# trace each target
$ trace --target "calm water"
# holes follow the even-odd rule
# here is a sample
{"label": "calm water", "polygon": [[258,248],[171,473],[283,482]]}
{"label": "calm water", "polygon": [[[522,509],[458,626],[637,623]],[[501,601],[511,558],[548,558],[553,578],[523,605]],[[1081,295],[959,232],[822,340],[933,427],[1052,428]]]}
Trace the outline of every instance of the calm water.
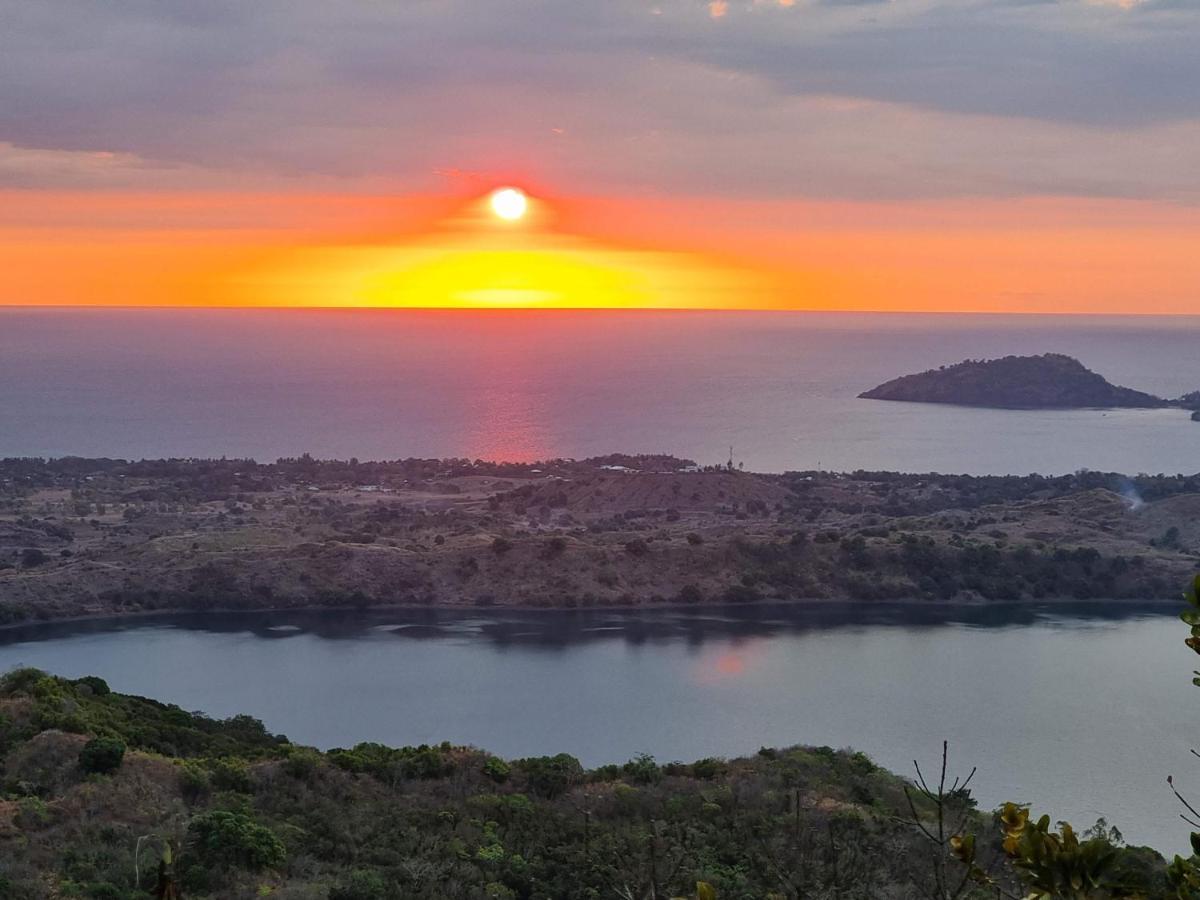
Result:
{"label": "calm water", "polygon": [[0,670],[27,663],[67,675],[100,674],[122,691],[145,694],[220,716],[249,711],[294,740],[327,748],[369,739],[398,744],[453,740],[512,756],[568,751],[592,766],[647,752],[664,761],[752,753],[761,745],[822,744],[860,748],[895,771],[908,772],[915,757],[933,764],[943,738],[951,740],[952,760],[965,770],[978,764],[977,794],[986,806],[1017,798],[1083,826],[1105,814],[1133,841],[1182,850],[1187,837],[1164,779],[1170,773],[1200,795],[1200,765],[1187,751],[1196,742],[1200,690],[1190,687],[1191,655],[1182,645],[1182,626],[1170,616],[1149,614],[1022,612],[959,613],[825,607],[681,613],[552,613],[459,617],[446,613],[363,615],[282,614],[36,627],[0,633]]}
{"label": "calm water", "polygon": [[0,309],[0,455],[249,456],[267,460],[303,452],[338,457],[458,456],[519,460],[625,451],[672,452],[704,462],[724,461],[730,444],[749,469],[768,471],[813,468],[999,473],[1062,473],[1085,467],[1129,473],[1200,471],[1200,428],[1179,411],[1061,412],[990,411],[856,400],[857,393],[891,377],[967,358],[1050,351],[1066,352],[1118,383],[1172,397],[1200,387],[1200,318],[1179,319],[778,313],[65,310]]}

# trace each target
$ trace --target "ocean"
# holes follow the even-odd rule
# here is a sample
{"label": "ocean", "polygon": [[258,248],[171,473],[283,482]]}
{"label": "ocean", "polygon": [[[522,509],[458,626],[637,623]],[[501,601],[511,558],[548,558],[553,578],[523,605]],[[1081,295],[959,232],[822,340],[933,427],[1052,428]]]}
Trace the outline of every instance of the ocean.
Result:
{"label": "ocean", "polygon": [[302,310],[0,308],[0,456],[251,457],[264,461],[302,453],[339,458],[458,457],[521,461],[620,452],[667,452],[708,464],[734,459],[754,471],[866,469],[979,474],[1065,473],[1083,468],[1138,474],[1200,471],[1200,426],[1179,410],[1006,411],[859,400],[856,394],[892,377],[970,358],[1055,351],[1070,354],[1115,383],[1170,397],[1200,388],[1200,317],[1183,318],[772,312]]}

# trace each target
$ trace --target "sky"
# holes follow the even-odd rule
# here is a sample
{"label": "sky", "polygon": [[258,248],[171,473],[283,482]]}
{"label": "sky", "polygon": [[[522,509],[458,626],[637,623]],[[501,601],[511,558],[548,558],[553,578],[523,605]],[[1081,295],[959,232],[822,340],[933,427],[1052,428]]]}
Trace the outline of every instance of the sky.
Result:
{"label": "sky", "polygon": [[[0,0],[0,304],[238,305],[675,306],[1046,312],[1200,313],[1200,4],[1191,0],[513,0],[123,0]],[[514,225],[487,215],[487,193],[506,184],[529,192],[532,215]]]}

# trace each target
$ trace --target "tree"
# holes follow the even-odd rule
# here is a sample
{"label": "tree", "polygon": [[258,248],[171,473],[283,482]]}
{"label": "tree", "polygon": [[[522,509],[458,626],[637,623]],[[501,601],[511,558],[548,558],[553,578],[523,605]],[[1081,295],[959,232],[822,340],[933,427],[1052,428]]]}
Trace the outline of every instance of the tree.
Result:
{"label": "tree", "polygon": [[286,851],[283,844],[271,830],[259,824],[245,814],[223,810],[216,810],[195,816],[188,827],[199,856],[208,865],[223,868],[235,866],[255,871],[280,865],[286,860]]}
{"label": "tree", "polygon": [[86,774],[109,774],[120,768],[126,748],[125,744],[118,739],[101,737],[92,739],[86,743],[80,753],[79,760],[80,767]]}
{"label": "tree", "polygon": [[577,758],[565,753],[554,755],[521,759],[516,762],[517,767],[523,771],[531,788],[537,793],[552,799],[562,794],[582,777],[583,769]]}

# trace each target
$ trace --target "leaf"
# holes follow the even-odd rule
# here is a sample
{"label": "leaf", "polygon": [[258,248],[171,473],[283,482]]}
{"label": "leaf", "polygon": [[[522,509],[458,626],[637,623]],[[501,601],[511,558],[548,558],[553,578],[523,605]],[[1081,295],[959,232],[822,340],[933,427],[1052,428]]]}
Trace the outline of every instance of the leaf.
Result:
{"label": "leaf", "polygon": [[953,856],[961,862],[969,865],[973,863],[975,859],[975,835],[955,836],[950,837],[950,847]]}
{"label": "leaf", "polygon": [[698,900],[717,900],[716,890],[709,884],[705,882],[696,882],[696,892]]}

